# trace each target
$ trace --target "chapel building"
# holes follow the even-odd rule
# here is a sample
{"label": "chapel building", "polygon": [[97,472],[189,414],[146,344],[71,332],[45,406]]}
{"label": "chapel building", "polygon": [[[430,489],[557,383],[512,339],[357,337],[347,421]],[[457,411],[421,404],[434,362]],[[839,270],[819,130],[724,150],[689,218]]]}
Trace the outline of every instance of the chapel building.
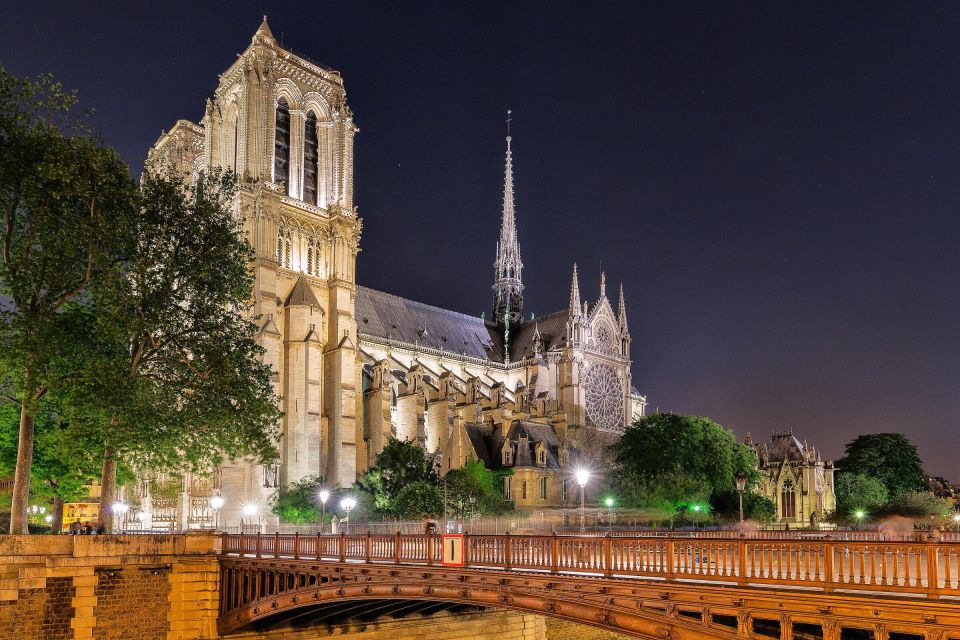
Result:
{"label": "chapel building", "polygon": [[[471,460],[515,472],[504,484],[504,496],[521,508],[565,505],[574,438],[595,431],[616,434],[645,411],[646,400],[631,383],[630,338],[622,286],[614,310],[602,275],[598,294],[589,301],[582,299],[575,264],[570,283],[556,283],[570,294],[566,308],[538,317],[523,316],[523,272],[514,203],[512,141],[507,135],[500,237],[495,253],[490,319],[450,311],[358,285],[354,276],[362,225],[354,202],[353,177],[354,122],[340,74],[278,44],[264,18],[250,45],[221,76],[199,124],[180,119],[152,148],[148,160],[177,167],[193,177],[218,166],[236,171],[241,183],[236,205],[256,254],[253,310],[283,413],[278,458],[273,465],[229,460],[212,479],[160,476],[142,480],[137,490],[140,502],[127,516],[131,526],[175,529],[275,522],[267,503],[277,488],[317,474],[330,486],[350,486],[372,463],[391,437],[413,441],[438,458],[442,474]],[[210,506],[212,496],[222,496],[222,507],[214,515]]]}

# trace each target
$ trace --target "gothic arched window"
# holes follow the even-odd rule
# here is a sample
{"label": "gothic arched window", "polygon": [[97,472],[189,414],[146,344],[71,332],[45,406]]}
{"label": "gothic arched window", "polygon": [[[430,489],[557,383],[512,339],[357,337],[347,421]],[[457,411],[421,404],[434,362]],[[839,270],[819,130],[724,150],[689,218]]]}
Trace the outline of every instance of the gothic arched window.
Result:
{"label": "gothic arched window", "polygon": [[792,481],[788,480],[782,485],[781,498],[781,514],[782,518],[796,518],[796,511],[795,492]]}
{"label": "gothic arched window", "polygon": [[318,152],[317,121],[316,117],[312,111],[307,114],[304,137],[304,169],[303,200],[314,205],[318,204],[317,200]]}
{"label": "gothic arched window", "polygon": [[286,268],[290,268],[291,252],[291,244],[290,233],[282,229],[279,229],[277,239],[277,259],[279,266]]}
{"label": "gothic arched window", "polygon": [[286,98],[279,98],[276,109],[274,163],[274,183],[283,184],[289,195],[289,170],[290,148],[290,114]]}

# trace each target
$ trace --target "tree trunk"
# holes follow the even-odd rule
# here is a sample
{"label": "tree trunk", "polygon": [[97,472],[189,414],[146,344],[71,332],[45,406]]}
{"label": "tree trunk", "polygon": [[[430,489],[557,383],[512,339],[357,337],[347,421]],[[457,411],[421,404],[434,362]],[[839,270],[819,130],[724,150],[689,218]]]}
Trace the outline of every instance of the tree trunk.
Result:
{"label": "tree trunk", "polygon": [[32,459],[34,444],[34,420],[33,409],[28,402],[24,401],[21,405],[21,410],[18,441],[18,448],[11,507],[10,534],[28,534],[29,487],[31,475]]}
{"label": "tree trunk", "polygon": [[57,496],[53,498],[52,520],[50,524],[51,528],[51,533],[58,534],[62,531],[63,520],[64,502],[63,498]]}
{"label": "tree trunk", "polygon": [[112,505],[114,502],[116,490],[116,470],[115,451],[107,444],[104,449],[104,457],[102,469],[100,506],[99,513],[99,523],[105,533],[113,533],[113,520]]}

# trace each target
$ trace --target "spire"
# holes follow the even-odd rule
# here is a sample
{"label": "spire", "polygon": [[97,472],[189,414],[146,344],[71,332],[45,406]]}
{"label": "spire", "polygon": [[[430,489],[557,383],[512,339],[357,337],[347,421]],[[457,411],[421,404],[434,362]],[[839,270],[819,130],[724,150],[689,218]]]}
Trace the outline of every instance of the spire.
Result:
{"label": "spire", "polygon": [[507,129],[503,201],[501,231],[498,243],[495,264],[495,283],[493,287],[495,293],[494,308],[494,318],[499,325],[503,321],[505,312],[509,310],[512,323],[519,324],[522,320],[522,265],[516,227],[515,214],[511,138],[509,131],[511,120],[511,111],[507,110]]}
{"label": "spire", "polygon": [[601,271],[600,288],[600,298],[605,297],[605,287],[606,283],[605,272]]}
{"label": "spire", "polygon": [[576,317],[580,315],[580,294],[579,290],[577,266],[574,262],[569,305],[569,313],[570,317]]}
{"label": "spire", "polygon": [[254,35],[253,40],[255,43],[258,39],[264,39],[273,42],[275,39],[268,24],[267,16],[265,14],[261,24]]}
{"label": "spire", "polygon": [[622,282],[619,288],[619,294],[618,315],[619,325],[622,331],[627,331],[627,321],[625,307],[624,292]]}

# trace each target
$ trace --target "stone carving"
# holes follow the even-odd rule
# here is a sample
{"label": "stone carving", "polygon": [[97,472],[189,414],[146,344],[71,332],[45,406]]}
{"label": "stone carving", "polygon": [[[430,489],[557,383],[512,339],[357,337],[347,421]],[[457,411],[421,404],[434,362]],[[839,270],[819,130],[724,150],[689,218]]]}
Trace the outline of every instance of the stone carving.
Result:
{"label": "stone carving", "polygon": [[623,393],[622,382],[613,368],[604,364],[594,364],[587,372],[585,379],[585,391],[587,415],[596,426],[606,430],[617,430],[623,428]]}

